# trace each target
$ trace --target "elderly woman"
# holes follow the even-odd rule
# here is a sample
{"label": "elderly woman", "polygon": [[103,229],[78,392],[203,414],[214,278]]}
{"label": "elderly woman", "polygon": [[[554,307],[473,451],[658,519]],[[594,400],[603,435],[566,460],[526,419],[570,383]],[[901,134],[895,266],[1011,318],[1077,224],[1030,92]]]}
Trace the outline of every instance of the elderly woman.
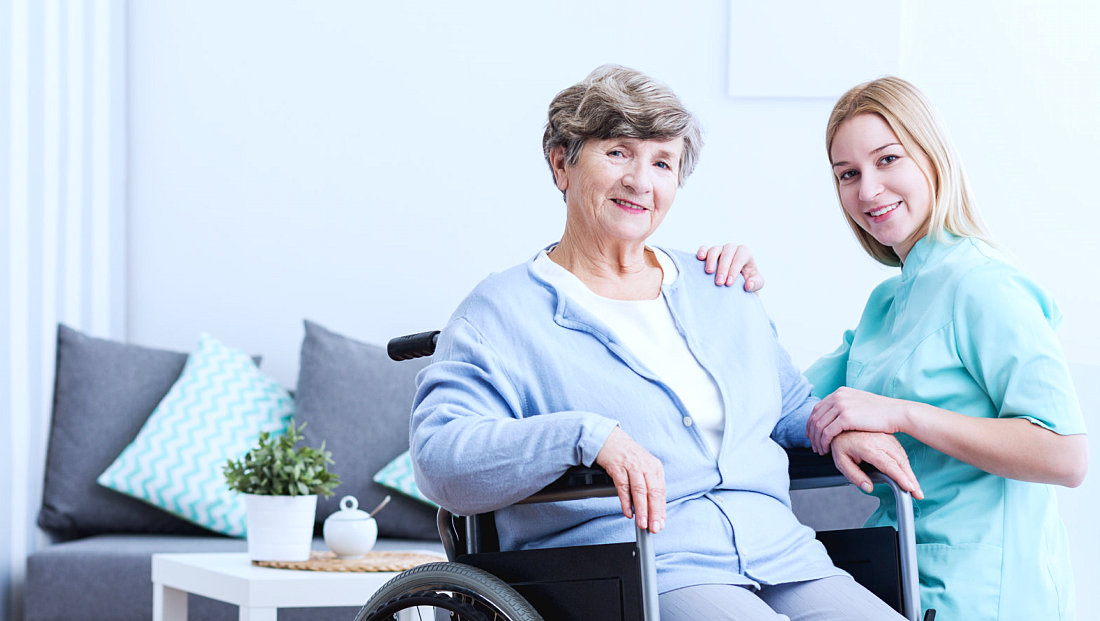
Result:
{"label": "elderly woman", "polygon": [[[805,424],[817,399],[781,347],[757,296],[742,291],[701,286],[708,277],[694,267],[694,256],[645,244],[670,210],[678,188],[694,168],[702,142],[697,122],[668,88],[633,70],[606,65],[553,98],[543,141],[544,152],[568,211],[563,235],[527,262],[487,278],[462,302],[443,331],[432,364],[420,374],[412,421],[411,451],[418,483],[427,496],[458,515],[495,511],[504,550],[631,540],[632,519],[655,534],[661,614],[664,619],[888,619],[901,617],[833,565],[811,530],[798,522],[790,508],[785,446],[809,446]],[[602,465],[615,481],[620,496],[538,506],[510,506],[548,484],[573,465]],[[892,474],[902,481],[911,475],[901,462]]]}

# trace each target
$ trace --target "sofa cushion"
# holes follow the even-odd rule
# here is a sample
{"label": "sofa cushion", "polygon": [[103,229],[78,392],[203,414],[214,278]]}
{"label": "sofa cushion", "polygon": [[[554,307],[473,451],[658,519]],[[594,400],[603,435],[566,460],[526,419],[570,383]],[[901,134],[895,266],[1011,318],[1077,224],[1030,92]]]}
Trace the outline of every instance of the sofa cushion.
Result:
{"label": "sofa cushion", "polygon": [[[153,590],[151,580],[151,557],[155,553],[247,553],[245,540],[214,536],[101,535],[48,546],[32,554],[27,561],[25,608],[26,621],[55,621],[63,619],[79,619],[83,621],[147,621],[153,617]],[[236,621],[239,617],[239,607],[192,594],[188,598],[188,618],[206,621]],[[278,611],[278,621],[347,621],[355,617],[358,607],[335,607],[331,608],[285,608]],[[415,551],[444,555],[441,544],[416,541],[380,539],[374,549],[381,551]],[[313,550],[325,550],[325,543],[320,539],[314,539]],[[370,594],[364,594],[364,604]]]}
{"label": "sofa cushion", "polygon": [[[383,348],[353,340],[307,320],[301,352],[296,397],[296,420],[309,423],[303,432],[311,445],[324,441],[334,460],[333,471],[340,475],[342,482],[333,498],[318,498],[318,522],[339,509],[338,500],[345,495],[354,495],[363,509],[371,510],[390,492],[371,477],[408,448],[409,422],[417,372],[427,364],[426,360],[395,362],[389,359]],[[407,496],[398,495],[377,517],[380,536],[437,540],[434,509]]]}
{"label": "sofa cushion", "polygon": [[[49,546],[28,557],[25,593],[26,621],[47,621],[78,618],[84,621],[147,621],[153,617],[153,590],[151,582],[151,557],[154,552],[177,553],[216,552],[247,552],[247,544],[242,540],[226,538],[207,533],[207,536],[126,535],[113,534],[93,536]],[[236,607],[224,606],[228,609],[223,616],[209,614],[209,610],[197,610],[189,605],[190,618],[208,621],[238,619]]]}
{"label": "sofa cushion", "polygon": [[198,534],[206,531],[138,500],[126,497],[97,485],[95,477],[109,465],[136,435],[151,412],[177,379],[187,359],[187,354],[147,348],[88,336],[64,325],[59,325],[53,414],[49,436],[42,504],[37,524],[56,537],[67,538],[109,532]]}
{"label": "sofa cushion", "polygon": [[261,432],[278,433],[284,431],[294,410],[292,397],[276,381],[263,374],[248,356],[225,345],[203,333],[197,350],[190,355],[180,376],[157,406],[135,438],[97,480],[100,484],[149,503],[213,531],[232,536],[244,536],[246,528],[244,497],[228,488],[222,470],[227,460],[240,458],[256,444]]}

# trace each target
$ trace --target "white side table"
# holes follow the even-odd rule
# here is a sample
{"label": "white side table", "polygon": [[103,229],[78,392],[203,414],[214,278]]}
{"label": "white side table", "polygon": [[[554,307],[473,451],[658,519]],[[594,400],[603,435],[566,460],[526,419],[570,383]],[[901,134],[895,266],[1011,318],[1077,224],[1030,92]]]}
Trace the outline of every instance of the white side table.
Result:
{"label": "white side table", "polygon": [[240,606],[240,621],[276,621],[278,607],[318,607],[363,606],[374,592],[399,572],[334,572],[279,569],[252,565],[247,553],[174,553],[170,554],[154,554],[152,558],[152,579],[154,591],[154,621],[187,621],[188,592]]}

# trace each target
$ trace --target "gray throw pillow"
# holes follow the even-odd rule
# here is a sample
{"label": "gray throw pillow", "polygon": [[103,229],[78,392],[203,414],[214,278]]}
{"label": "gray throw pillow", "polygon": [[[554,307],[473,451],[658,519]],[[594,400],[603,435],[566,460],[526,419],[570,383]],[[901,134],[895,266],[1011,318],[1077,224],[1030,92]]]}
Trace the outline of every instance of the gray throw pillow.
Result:
{"label": "gray throw pillow", "polygon": [[392,496],[392,502],[376,516],[380,536],[411,539],[438,540],[434,509],[423,503],[385,488],[372,480],[373,475],[408,448],[409,422],[417,372],[428,363],[428,359],[397,362],[390,360],[383,348],[353,340],[306,320],[296,395],[296,421],[308,423],[304,432],[310,445],[318,445],[323,439],[335,462],[331,469],[342,478],[333,498],[318,498],[317,516],[319,523],[339,508],[339,499],[346,495],[356,496],[360,509],[370,511],[388,494]]}
{"label": "gray throw pillow", "polygon": [[104,533],[210,534],[209,532],[147,504],[98,485],[96,479],[132,441],[152,411],[178,378],[187,359],[187,354],[153,349],[87,336],[64,325],[59,325],[53,414],[49,436],[42,504],[37,524],[58,538],[69,538]]}

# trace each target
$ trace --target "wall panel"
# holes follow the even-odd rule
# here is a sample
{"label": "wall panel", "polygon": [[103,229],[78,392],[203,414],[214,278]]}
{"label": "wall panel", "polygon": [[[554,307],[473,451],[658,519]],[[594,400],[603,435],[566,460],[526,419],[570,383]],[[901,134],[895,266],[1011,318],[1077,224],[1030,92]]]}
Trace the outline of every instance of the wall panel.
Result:
{"label": "wall panel", "polygon": [[0,64],[4,95],[0,110],[0,217],[3,243],[0,247],[2,309],[0,313],[0,420],[0,472],[4,495],[11,500],[0,512],[0,583],[2,619],[22,619],[22,588],[26,559],[43,541],[35,523],[39,503],[52,396],[57,322],[61,321],[95,335],[122,338],[125,324],[125,59],[125,3],[116,1],[5,0],[0,3],[0,40],[5,42]]}

